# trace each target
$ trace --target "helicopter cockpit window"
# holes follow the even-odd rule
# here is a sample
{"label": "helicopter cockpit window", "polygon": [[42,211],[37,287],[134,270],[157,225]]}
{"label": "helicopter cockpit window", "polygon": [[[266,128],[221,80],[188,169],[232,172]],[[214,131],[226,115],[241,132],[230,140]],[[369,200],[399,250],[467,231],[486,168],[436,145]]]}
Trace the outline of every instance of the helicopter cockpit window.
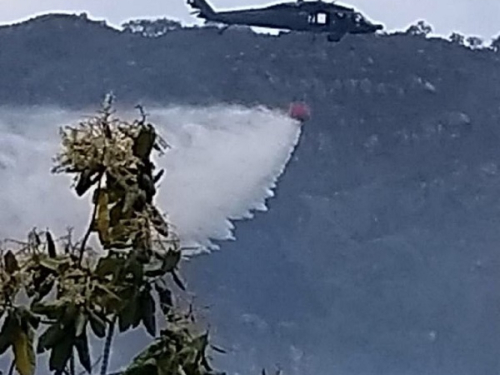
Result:
{"label": "helicopter cockpit window", "polygon": [[328,22],[328,14],[324,12],[320,12],[313,14],[309,15],[308,20],[309,24],[326,25]]}
{"label": "helicopter cockpit window", "polygon": [[357,13],[355,13],[353,17],[355,22],[359,23],[360,22],[364,19],[363,18],[361,14]]}
{"label": "helicopter cockpit window", "polygon": [[326,24],[327,22],[327,14],[325,13],[318,13],[317,16],[317,23],[320,24]]}

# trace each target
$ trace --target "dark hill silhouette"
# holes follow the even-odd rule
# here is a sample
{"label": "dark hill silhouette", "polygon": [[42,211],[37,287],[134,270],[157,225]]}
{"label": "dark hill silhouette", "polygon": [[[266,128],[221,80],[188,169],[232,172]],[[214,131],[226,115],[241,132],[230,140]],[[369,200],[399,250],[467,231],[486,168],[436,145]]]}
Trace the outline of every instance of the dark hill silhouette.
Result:
{"label": "dark hill silhouette", "polygon": [[403,33],[379,36],[347,37],[337,45],[306,35],[287,34],[277,37],[255,34],[247,30],[229,30],[220,36],[215,28],[178,28],[153,39],[111,28],[102,23],[71,15],[46,15],[17,25],[0,27],[0,101],[3,105],[56,104],[78,109],[93,104],[112,89],[121,103],[203,103],[230,102],[283,106],[296,97],[304,97],[314,110],[293,160],[280,182],[276,197],[270,201],[270,211],[249,222],[237,223],[237,242],[222,244],[221,252],[189,265],[194,290],[213,306],[212,316],[223,344],[240,346],[221,359],[222,367],[249,374],[251,367],[279,363],[292,374],[333,374],[497,375],[500,364],[500,292],[500,172],[500,54],[490,49],[473,50],[447,40]]}

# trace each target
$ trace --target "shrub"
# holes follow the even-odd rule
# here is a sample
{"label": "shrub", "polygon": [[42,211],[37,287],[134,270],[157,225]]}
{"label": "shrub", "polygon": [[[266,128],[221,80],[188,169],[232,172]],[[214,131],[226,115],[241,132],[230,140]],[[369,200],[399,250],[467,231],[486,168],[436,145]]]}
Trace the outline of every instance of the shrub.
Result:
{"label": "shrub", "polygon": [[[34,375],[36,366],[36,355],[49,351],[49,370],[55,374],[76,374],[76,360],[89,373],[96,364],[90,356],[89,335],[105,340],[100,374],[106,374],[115,328],[120,334],[142,325],[152,338],[152,343],[134,359],[122,374],[131,375],[198,375],[214,373],[207,359],[208,332],[198,332],[191,308],[184,314],[175,305],[174,291],[186,290],[178,272],[182,256],[180,242],[154,201],[157,183],[164,171],[157,171],[151,158],[153,151],[163,152],[168,146],[148,121],[141,107],[141,118],[132,122],[123,121],[114,117],[112,96],[107,96],[102,109],[97,115],[74,126],[63,127],[60,131],[62,151],[54,158],[55,164],[52,172],[75,175],[75,192],[79,197],[91,192],[92,213],[88,229],[81,240],[74,242],[71,231],[57,239],[50,231],[31,231],[26,241],[4,241],[0,265],[0,312],[3,323],[0,333],[0,354],[4,353],[11,347],[14,355],[10,372],[15,368],[20,375]],[[97,236],[99,249],[87,245],[91,235]],[[161,313],[164,327],[160,330],[156,312]],[[19,303],[23,290],[28,298],[28,303]],[[35,348],[35,335],[39,339]]]}

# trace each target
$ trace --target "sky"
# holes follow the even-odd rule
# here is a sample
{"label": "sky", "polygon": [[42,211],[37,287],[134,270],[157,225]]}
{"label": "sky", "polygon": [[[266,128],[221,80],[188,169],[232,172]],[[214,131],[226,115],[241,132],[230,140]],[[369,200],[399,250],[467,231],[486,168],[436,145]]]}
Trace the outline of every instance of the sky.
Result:
{"label": "sky", "polygon": [[[419,20],[423,19],[433,27],[435,34],[448,35],[454,31],[467,35],[473,35],[482,37],[488,40],[500,33],[500,25],[497,21],[500,17],[500,0],[343,0],[338,2],[342,4],[354,6],[373,21],[383,23],[389,31],[404,29]],[[0,23],[8,23],[26,19],[36,14],[58,11],[67,12],[87,12],[92,19],[105,19],[109,24],[117,26],[127,20],[135,18],[149,18],[166,17],[180,20],[184,23],[191,24],[196,23],[195,19],[190,15],[185,0],[143,0],[139,1],[123,0],[29,0],[0,0]],[[271,2],[264,0],[210,0],[214,8],[229,9],[237,7],[266,5]]]}

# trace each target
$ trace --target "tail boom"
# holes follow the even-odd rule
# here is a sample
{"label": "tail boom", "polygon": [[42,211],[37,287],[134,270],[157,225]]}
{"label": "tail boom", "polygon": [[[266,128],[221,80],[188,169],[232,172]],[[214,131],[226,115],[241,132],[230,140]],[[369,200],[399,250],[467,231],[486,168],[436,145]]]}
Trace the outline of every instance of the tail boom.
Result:
{"label": "tail boom", "polygon": [[197,16],[203,18],[208,19],[213,17],[217,14],[216,13],[209,3],[205,0],[187,0],[187,4],[191,6],[193,8],[198,11],[198,12]]}

